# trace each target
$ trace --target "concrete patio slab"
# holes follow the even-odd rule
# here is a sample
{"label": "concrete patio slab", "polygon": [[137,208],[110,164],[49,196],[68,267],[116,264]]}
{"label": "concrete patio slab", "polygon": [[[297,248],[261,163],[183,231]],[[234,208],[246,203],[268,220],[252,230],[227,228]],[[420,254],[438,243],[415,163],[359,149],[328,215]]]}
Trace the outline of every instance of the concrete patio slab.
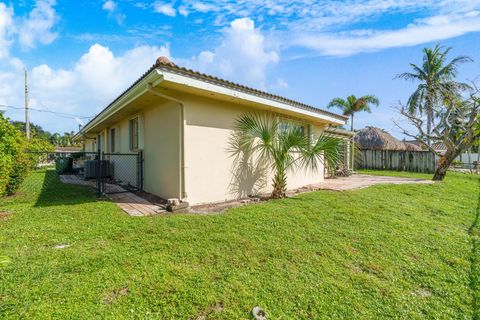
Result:
{"label": "concrete patio slab", "polygon": [[315,189],[319,189],[340,191],[356,189],[363,188],[374,185],[383,184],[433,184],[434,182],[430,180],[421,179],[415,178],[393,177],[389,176],[379,176],[360,174],[355,174],[349,177],[342,177],[331,179],[327,179],[320,183],[309,186]]}

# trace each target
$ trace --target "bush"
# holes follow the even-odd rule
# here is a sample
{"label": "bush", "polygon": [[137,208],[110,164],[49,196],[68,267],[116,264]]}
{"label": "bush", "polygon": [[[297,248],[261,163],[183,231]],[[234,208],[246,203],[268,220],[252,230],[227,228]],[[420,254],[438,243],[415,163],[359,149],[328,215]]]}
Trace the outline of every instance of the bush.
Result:
{"label": "bush", "polygon": [[7,185],[8,185],[10,178],[10,173],[12,169],[13,165],[13,162],[12,157],[5,155],[2,153],[0,156],[0,196],[5,194]]}
{"label": "bush", "polygon": [[11,124],[7,118],[0,114],[0,195],[9,195],[17,191],[27,174],[29,163],[25,153],[26,141],[22,132],[17,129]]}
{"label": "bush", "polygon": [[20,187],[28,173],[30,163],[25,153],[22,149],[17,155],[14,164],[10,173],[10,178],[8,183],[6,187],[6,195],[10,195],[16,192]]}

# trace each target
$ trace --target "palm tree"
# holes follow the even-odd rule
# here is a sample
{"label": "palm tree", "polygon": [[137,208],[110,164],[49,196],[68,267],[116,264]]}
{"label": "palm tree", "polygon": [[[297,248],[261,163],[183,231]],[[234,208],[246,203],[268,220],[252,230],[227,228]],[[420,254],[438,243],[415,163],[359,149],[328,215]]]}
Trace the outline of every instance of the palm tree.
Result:
{"label": "palm tree", "polygon": [[318,162],[322,163],[330,168],[336,166],[342,157],[342,140],[321,133],[316,141],[310,141],[308,134],[297,125],[281,122],[278,117],[264,113],[244,114],[236,120],[233,133],[230,140],[230,150],[232,157],[235,157],[235,163],[243,163],[253,161],[258,162],[259,166],[270,170],[274,173],[272,198],[285,198],[287,189],[287,170],[306,169],[318,170]]}
{"label": "palm tree", "polygon": [[358,98],[354,95],[349,95],[346,100],[341,98],[335,98],[331,100],[327,107],[328,108],[336,107],[341,109],[344,116],[350,116],[351,124],[351,131],[354,131],[354,114],[358,112],[365,111],[371,113],[371,105],[378,106],[380,102],[376,96],[372,95],[366,95]]}
{"label": "palm tree", "polygon": [[[424,55],[422,65],[410,64],[412,68],[412,72],[407,72],[397,75],[396,78],[419,82],[418,86],[414,92],[409,98],[407,104],[410,113],[418,112],[421,114],[426,114],[427,119],[427,135],[430,136],[434,124],[435,112],[436,107],[453,96],[456,96],[459,91],[470,88],[467,84],[455,81],[459,64],[474,61],[466,56],[458,56],[446,64],[447,56],[451,49],[436,45],[433,49],[429,48],[423,48]],[[428,142],[430,145],[430,138]]]}
{"label": "palm tree", "polygon": [[[371,105],[378,106],[380,102],[376,96],[372,95],[366,95],[358,98],[354,95],[350,95],[345,99],[339,98],[335,98],[331,100],[327,107],[328,108],[336,107],[342,109],[343,115],[350,116],[351,126],[351,131],[354,131],[354,117],[355,113],[365,111],[371,113]],[[351,164],[350,168],[354,169],[354,152],[355,148],[354,143],[354,139],[352,139],[351,144]]]}

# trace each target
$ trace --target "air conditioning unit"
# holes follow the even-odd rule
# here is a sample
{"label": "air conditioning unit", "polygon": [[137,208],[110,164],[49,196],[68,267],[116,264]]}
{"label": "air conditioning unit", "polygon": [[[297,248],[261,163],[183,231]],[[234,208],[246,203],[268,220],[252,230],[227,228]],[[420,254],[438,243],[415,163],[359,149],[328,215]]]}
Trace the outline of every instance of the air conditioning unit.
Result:
{"label": "air conditioning unit", "polygon": [[[89,160],[85,161],[85,171],[84,178],[86,179],[90,179],[97,178],[98,176],[97,172],[98,166],[98,161],[100,160]],[[101,160],[100,163],[100,168],[101,172],[100,177],[103,178],[109,178],[113,177],[113,167],[109,160]]]}

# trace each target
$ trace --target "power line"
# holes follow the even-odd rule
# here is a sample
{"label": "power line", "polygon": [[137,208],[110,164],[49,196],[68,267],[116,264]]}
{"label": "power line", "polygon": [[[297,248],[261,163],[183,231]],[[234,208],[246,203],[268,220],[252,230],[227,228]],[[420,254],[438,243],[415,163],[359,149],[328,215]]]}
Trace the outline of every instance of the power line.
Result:
{"label": "power line", "polygon": [[[29,107],[29,110],[31,110],[44,113],[49,113],[61,116],[67,117],[71,119],[79,118],[82,119],[89,119],[93,117],[94,116],[84,116],[67,113],[52,111],[44,107],[46,109],[45,110]],[[24,110],[24,107],[20,107],[7,105],[0,104],[0,108],[7,108],[19,110]]]}

